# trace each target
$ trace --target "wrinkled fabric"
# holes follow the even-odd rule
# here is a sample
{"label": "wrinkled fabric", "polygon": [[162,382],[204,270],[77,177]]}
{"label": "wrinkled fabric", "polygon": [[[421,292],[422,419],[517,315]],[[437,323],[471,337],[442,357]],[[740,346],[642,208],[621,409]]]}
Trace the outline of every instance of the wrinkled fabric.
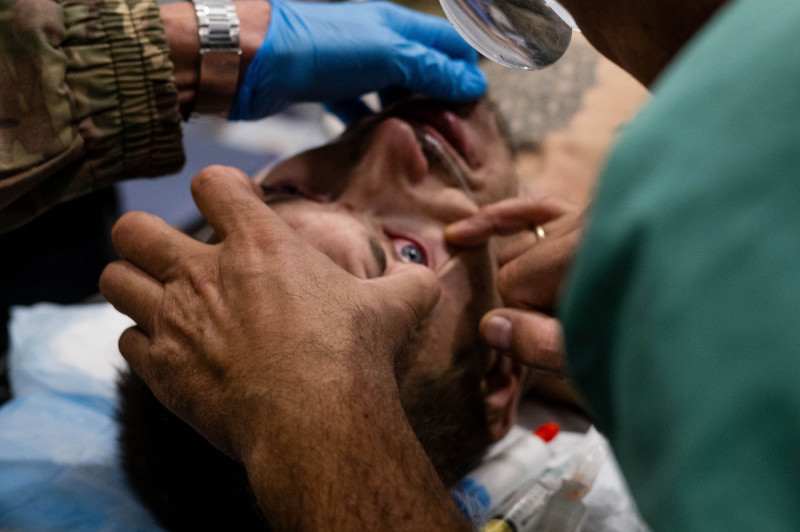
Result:
{"label": "wrinkled fabric", "polygon": [[177,171],[184,163],[176,87],[157,3],[152,0],[0,0],[0,173],[0,232],[9,231],[55,204],[126,178],[155,176]]}
{"label": "wrinkled fabric", "polygon": [[796,530],[800,519],[800,456],[796,437],[800,432],[800,124],[800,47],[798,43],[800,4],[794,0],[738,0],[727,4],[684,50],[656,84],[652,102],[626,130],[605,171],[594,204],[592,218],[569,279],[562,311],[570,366],[594,412],[596,423],[609,437],[642,514],[654,530]]}

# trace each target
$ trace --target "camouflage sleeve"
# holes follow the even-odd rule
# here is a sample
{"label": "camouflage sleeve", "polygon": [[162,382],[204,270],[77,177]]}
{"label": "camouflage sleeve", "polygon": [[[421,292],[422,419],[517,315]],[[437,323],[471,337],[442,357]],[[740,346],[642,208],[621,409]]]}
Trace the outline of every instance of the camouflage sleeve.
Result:
{"label": "camouflage sleeve", "polygon": [[176,87],[156,0],[0,0],[0,233],[21,224],[55,204],[123,179],[161,175],[177,171],[184,162]]}

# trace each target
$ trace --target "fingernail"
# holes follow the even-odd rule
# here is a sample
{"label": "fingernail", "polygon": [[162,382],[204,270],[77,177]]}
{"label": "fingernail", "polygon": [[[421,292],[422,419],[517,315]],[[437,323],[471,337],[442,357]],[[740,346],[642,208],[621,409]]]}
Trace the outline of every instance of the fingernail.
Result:
{"label": "fingernail", "polygon": [[505,351],[510,348],[512,328],[511,322],[504,318],[498,316],[494,316],[487,321],[484,333],[487,342],[496,349]]}

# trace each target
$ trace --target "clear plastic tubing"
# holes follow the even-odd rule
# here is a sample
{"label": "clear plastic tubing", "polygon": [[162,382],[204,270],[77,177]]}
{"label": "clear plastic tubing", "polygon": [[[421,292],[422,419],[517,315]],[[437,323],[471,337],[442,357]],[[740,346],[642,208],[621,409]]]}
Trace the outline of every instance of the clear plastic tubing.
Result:
{"label": "clear plastic tubing", "polygon": [[455,180],[457,185],[460,186],[467,196],[472,202],[477,204],[477,201],[470,185],[469,180],[464,174],[459,166],[451,157],[438,140],[428,132],[421,131],[416,134],[422,146],[423,150],[438,158],[439,161],[445,166],[446,170]]}

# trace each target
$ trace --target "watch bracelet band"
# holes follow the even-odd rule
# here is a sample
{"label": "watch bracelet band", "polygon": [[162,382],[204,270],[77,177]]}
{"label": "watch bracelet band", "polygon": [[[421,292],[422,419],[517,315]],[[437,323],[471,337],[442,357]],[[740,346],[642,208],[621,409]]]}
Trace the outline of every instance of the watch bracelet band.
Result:
{"label": "watch bracelet band", "polygon": [[239,80],[241,53],[239,42],[239,21],[236,9],[231,0],[193,0],[198,22],[198,34],[200,42],[200,65],[194,112],[206,114],[218,114],[226,117],[235,99]]}

